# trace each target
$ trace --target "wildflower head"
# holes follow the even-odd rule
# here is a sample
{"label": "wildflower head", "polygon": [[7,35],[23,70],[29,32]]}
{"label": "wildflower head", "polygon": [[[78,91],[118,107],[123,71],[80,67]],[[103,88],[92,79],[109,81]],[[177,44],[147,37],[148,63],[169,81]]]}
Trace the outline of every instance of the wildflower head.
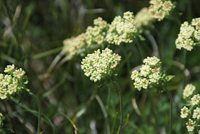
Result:
{"label": "wildflower head", "polygon": [[152,25],[152,22],[154,19],[149,12],[149,9],[145,7],[143,8],[136,14],[134,20],[134,24],[137,26],[135,27],[150,26]]}
{"label": "wildflower head", "polygon": [[190,120],[186,123],[186,127],[188,131],[189,132],[190,132],[194,130],[194,125],[197,123],[191,119],[188,119]]}
{"label": "wildflower head", "polygon": [[183,118],[187,118],[189,111],[187,107],[185,106],[181,109],[181,113],[180,117]]}
{"label": "wildflower head", "polygon": [[184,99],[192,95],[194,90],[195,90],[195,86],[194,86],[191,84],[187,84],[184,89],[183,92],[183,97]]}
{"label": "wildflower head", "polygon": [[192,96],[194,89],[195,91],[195,86],[194,86],[191,84],[187,84],[184,90],[183,91],[183,97],[184,101],[185,101],[187,102],[183,104],[185,104],[181,110],[181,114],[180,117],[183,118],[187,119],[186,127],[188,131],[189,132],[194,131],[194,130],[198,125],[198,124],[200,117],[200,110],[199,105],[200,99],[200,95],[198,94]]}
{"label": "wildflower head", "polygon": [[200,42],[200,18],[196,18],[192,19],[192,21],[190,25],[186,20],[182,25],[181,23],[180,31],[177,38],[175,42],[177,50],[178,49],[179,49],[183,48],[189,51],[191,51],[196,44]]}
{"label": "wildflower head", "polygon": [[111,24],[109,26],[108,32],[106,36],[106,41],[111,44],[119,45],[123,43],[131,43],[135,40],[134,39],[138,34],[138,30],[136,26],[135,26],[133,22],[134,22],[134,16],[132,12],[128,11],[124,13],[123,17],[119,16],[115,17]]}
{"label": "wildflower head", "polygon": [[25,89],[26,80],[25,71],[20,68],[20,69],[15,68],[15,66],[13,65],[8,65],[5,69],[5,71],[4,69],[5,74],[0,73],[0,98],[2,99],[6,99],[10,97],[10,96],[20,92],[24,87]]}
{"label": "wildflower head", "polygon": [[165,81],[169,81],[171,78],[168,76],[164,76],[166,75],[162,73],[161,68],[161,64],[160,60],[156,57],[147,57],[147,58],[143,60],[144,66],[143,64],[139,71],[134,70],[132,73],[131,78],[134,82],[133,84],[140,92],[141,88],[148,89],[146,88],[151,88],[155,85],[165,84]]}
{"label": "wildflower head", "polygon": [[163,20],[167,15],[168,17],[171,11],[174,7],[173,3],[169,0],[150,0],[149,13],[150,11],[151,16],[159,21]]}
{"label": "wildflower head", "polygon": [[99,49],[93,53],[91,54],[89,54],[82,60],[81,65],[82,63],[81,67],[84,72],[86,76],[90,77],[90,81],[91,80],[95,82],[107,79],[108,77],[112,77],[112,76],[114,72],[115,68],[118,64],[122,57],[117,54],[113,53],[113,51],[107,48],[103,50],[102,49],[102,54]]}

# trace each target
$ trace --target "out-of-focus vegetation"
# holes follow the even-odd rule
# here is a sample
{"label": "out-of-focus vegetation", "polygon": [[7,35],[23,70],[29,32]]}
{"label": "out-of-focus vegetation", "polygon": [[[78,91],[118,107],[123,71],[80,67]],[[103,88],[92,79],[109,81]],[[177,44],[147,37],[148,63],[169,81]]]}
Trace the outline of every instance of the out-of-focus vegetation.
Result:
{"label": "out-of-focus vegetation", "polygon": [[[0,0],[0,33],[1,37],[0,44],[0,72],[3,72],[4,67],[9,64],[14,64],[18,67],[22,67],[25,70],[29,80],[28,86],[32,92],[37,96],[41,103],[43,116],[41,125],[42,133],[47,134],[53,133],[53,126],[56,134],[70,134],[74,133],[74,128],[67,117],[75,124],[78,130],[78,134],[88,134],[105,133],[105,117],[100,101],[104,104],[106,110],[108,106],[107,100],[108,92],[108,87],[91,81],[84,74],[80,67],[81,61],[85,55],[75,57],[50,71],[48,71],[50,66],[54,59],[59,54],[62,49],[64,39],[84,33],[87,26],[93,25],[93,20],[100,16],[109,23],[112,21],[115,16],[122,15],[126,11],[130,11],[136,14],[141,8],[149,6],[149,0],[55,0],[50,0],[46,1],[36,0]],[[172,94],[173,100],[173,115],[172,126],[174,134],[182,134],[187,133],[185,125],[185,121],[180,118],[180,114],[182,95],[182,91],[186,83],[193,83],[196,87],[196,93],[200,92],[200,57],[199,55],[200,47],[196,45],[195,49],[190,52],[183,50],[177,50],[175,46],[175,40],[179,32],[180,25],[185,21],[191,22],[192,18],[200,17],[200,5],[198,0],[176,0],[176,7],[170,17],[163,20],[154,22],[154,27],[148,30],[154,38],[158,46],[158,50],[154,51],[151,44],[152,39],[145,34],[141,34],[146,40],[138,42],[143,51],[144,57],[151,56],[157,53],[162,62],[163,69],[167,74],[176,75],[169,83],[168,88]],[[121,129],[121,134],[164,134],[169,132],[169,113],[170,107],[169,100],[166,93],[158,93],[153,90],[143,90],[139,91],[133,88],[130,79],[132,69],[141,65],[143,60],[137,46],[133,43],[117,46],[110,46],[117,53],[122,56],[122,60],[117,69],[118,74],[117,81],[122,89],[124,117],[124,124],[129,113],[129,122]],[[37,127],[37,117],[19,105],[10,100],[5,101],[0,101],[0,112],[7,117],[3,121],[6,133],[36,133]],[[119,122],[119,117],[116,118],[116,114],[119,110],[119,99],[116,91],[112,90],[109,110],[108,114],[111,130],[115,117],[117,121],[113,132],[116,133]],[[20,100],[19,103],[37,111],[37,104],[25,93],[15,97]],[[185,66],[186,70],[183,74],[184,65],[184,53],[186,53]],[[125,63],[128,59],[131,68]],[[47,120],[47,117],[52,122],[52,126]]]}

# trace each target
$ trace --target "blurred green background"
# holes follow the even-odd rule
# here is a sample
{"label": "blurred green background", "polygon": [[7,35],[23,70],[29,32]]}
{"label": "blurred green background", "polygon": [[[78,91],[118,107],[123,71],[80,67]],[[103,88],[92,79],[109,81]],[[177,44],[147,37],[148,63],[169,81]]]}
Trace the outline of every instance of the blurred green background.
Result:
{"label": "blurred green background", "polygon": [[[0,44],[0,71],[3,72],[4,67],[9,64],[14,64],[18,67],[22,67],[27,73],[29,80],[28,88],[38,97],[42,105],[42,113],[50,119],[55,127],[55,133],[60,134],[70,134],[74,133],[74,128],[66,118],[62,115],[56,115],[60,112],[64,113],[73,120],[78,129],[78,134],[100,134],[105,132],[104,117],[101,107],[94,96],[98,95],[101,99],[107,109],[107,97],[108,91],[107,86],[99,87],[100,83],[95,83],[91,81],[85,76],[80,68],[80,64],[83,57],[78,56],[60,66],[56,67],[50,72],[47,71],[52,62],[62,49],[64,39],[84,33],[87,26],[93,26],[93,20],[100,16],[110,24],[115,16],[122,15],[126,11],[130,11],[136,14],[141,8],[149,6],[149,0],[50,0],[43,1],[39,0],[0,0],[0,33],[1,37]],[[162,21],[153,23],[155,28],[148,30],[155,39],[158,45],[158,51],[163,67],[167,74],[175,75],[176,76],[169,84],[169,88],[173,96],[174,103],[173,114],[173,134],[182,134],[186,133],[185,122],[181,120],[180,115],[182,89],[184,84],[189,83],[193,83],[197,88],[196,93],[200,92],[200,57],[199,55],[200,47],[197,46],[192,52],[187,52],[186,63],[186,67],[189,72],[184,83],[183,70],[180,68],[184,58],[183,56],[184,50],[177,50],[175,47],[175,40],[179,31],[180,25],[185,21],[189,21],[200,16],[200,5],[199,0],[176,0],[177,5],[171,17]],[[130,116],[128,124],[122,129],[121,134],[164,134],[168,132],[169,126],[169,100],[166,93],[157,93],[153,91],[144,90],[140,91],[131,88],[130,77],[130,71],[125,62],[129,60],[131,69],[142,64],[142,60],[138,49],[134,43],[122,45],[129,57],[127,58],[118,46],[112,46],[113,50],[122,56],[122,61],[117,70],[118,72],[117,80],[122,89],[123,97],[124,121],[128,113]],[[13,113],[4,120],[4,126],[10,134],[12,129],[16,134],[25,133],[35,133],[37,126],[37,117],[25,110],[24,112]],[[111,102],[111,106],[108,114],[111,128],[115,118],[116,112],[119,111],[119,102],[118,95],[115,90],[112,90]],[[6,115],[9,113],[22,110],[24,109],[9,100],[0,102],[0,112]],[[144,35],[145,41],[139,41],[144,52],[145,57],[152,56],[153,52],[150,40]],[[15,97],[20,98],[22,103],[32,109],[37,110],[37,105],[26,93]],[[42,129],[44,134],[49,134],[53,133],[51,125],[43,120]],[[137,104],[139,112],[133,107]],[[83,112],[80,116],[76,117],[79,112]],[[116,127],[119,123],[119,119],[117,118]],[[136,100],[135,104],[133,100]]]}

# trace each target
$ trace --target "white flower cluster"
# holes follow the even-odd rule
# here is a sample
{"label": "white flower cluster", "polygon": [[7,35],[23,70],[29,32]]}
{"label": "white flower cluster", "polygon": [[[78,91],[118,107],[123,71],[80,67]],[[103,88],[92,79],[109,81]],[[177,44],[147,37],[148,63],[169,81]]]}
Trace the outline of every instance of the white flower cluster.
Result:
{"label": "white flower cluster", "polygon": [[150,0],[149,12],[150,12],[152,17],[158,19],[158,21],[164,20],[163,19],[167,16],[168,16],[170,12],[173,8],[173,3],[169,0]]}
{"label": "white flower cluster", "polygon": [[76,54],[77,54],[78,50],[79,50],[85,46],[85,40],[84,42],[85,38],[85,34],[84,33],[77,36],[78,37],[74,37],[67,39],[66,38],[63,42],[64,46],[63,47],[63,51],[64,51],[68,54],[72,56]]}
{"label": "white flower cluster", "polygon": [[107,42],[111,44],[120,45],[122,43],[132,43],[135,37],[138,33],[138,29],[137,28],[134,24],[134,16],[132,12],[128,11],[124,13],[123,18],[120,16],[115,17],[111,24],[109,25],[109,29],[106,38]]}
{"label": "white flower cluster", "polygon": [[64,40],[63,43],[64,44],[63,49],[66,53],[72,56],[78,53],[79,50],[88,48],[95,44],[101,44],[105,41],[105,37],[107,32],[108,26],[107,22],[103,20],[103,19],[99,17],[100,18],[95,19],[94,22],[94,27],[90,26],[88,26],[87,30],[86,28],[86,32],[81,34],[76,37],[74,37],[67,39]]}
{"label": "white flower cluster", "polygon": [[198,94],[192,96],[193,93],[195,89],[195,88],[196,87],[191,84],[187,84],[184,89],[183,92],[183,97],[188,104],[185,104],[187,105],[182,107],[184,108],[182,108],[180,113],[181,113],[180,117],[183,118],[187,118],[188,120],[187,124],[186,122],[186,127],[188,131],[188,132],[193,131],[196,126],[198,125],[197,122],[199,121],[200,117],[200,106],[199,108],[200,100],[200,95]]}
{"label": "white flower cluster", "polygon": [[81,63],[81,68],[84,72],[87,77],[90,77],[90,81],[91,80],[95,82],[99,81],[103,79],[106,79],[107,77],[111,77],[115,68],[121,59],[121,58],[122,57],[117,54],[113,53],[113,51],[107,48],[103,50],[102,49],[102,54],[99,49],[93,53],[92,54],[88,54],[87,57],[84,58]]}
{"label": "white flower cluster", "polygon": [[19,92],[23,87],[23,80],[25,73],[25,71],[20,68],[21,69],[15,69],[14,63],[13,65],[9,65],[5,68],[4,72],[7,74],[2,74],[1,72],[0,77],[0,98],[3,99],[10,98],[8,97],[14,94]]}
{"label": "white flower cluster", "polygon": [[100,17],[98,17],[98,18],[94,20],[94,27],[89,26],[86,30],[86,40],[87,46],[90,46],[94,44],[99,44],[99,45],[103,43],[104,43],[107,32],[108,26],[107,22],[105,21]]}
{"label": "white flower cluster", "polygon": [[134,23],[136,26],[137,27],[147,26],[152,25],[151,23],[154,19],[151,15],[148,8],[145,7],[143,8],[136,14],[134,19]]}
{"label": "white flower cluster", "polygon": [[151,88],[153,84],[158,84],[161,77],[161,64],[160,60],[156,57],[147,57],[147,58],[143,60],[144,66],[143,64],[141,69],[140,67],[140,72],[139,72],[135,70],[132,72],[131,79],[134,80],[134,84],[133,82],[134,87],[138,89],[140,92],[141,88],[147,89],[149,87]]}
{"label": "white flower cluster", "polygon": [[178,35],[178,37],[175,42],[177,50],[178,49],[179,49],[183,48],[189,51],[191,51],[196,44],[200,42],[200,18],[195,18],[194,20],[193,18],[191,24],[187,24],[189,23],[186,21],[182,24],[181,23],[180,31]]}

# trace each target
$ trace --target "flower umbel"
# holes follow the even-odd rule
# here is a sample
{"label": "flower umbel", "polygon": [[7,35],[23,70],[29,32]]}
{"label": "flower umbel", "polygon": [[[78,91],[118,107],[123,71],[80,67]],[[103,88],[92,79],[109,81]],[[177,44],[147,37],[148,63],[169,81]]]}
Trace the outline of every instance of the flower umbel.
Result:
{"label": "flower umbel", "polygon": [[93,53],[92,54],[88,54],[87,57],[84,58],[81,63],[82,64],[81,67],[84,72],[86,76],[90,77],[90,81],[91,80],[95,82],[99,81],[103,79],[106,79],[107,77],[111,77],[115,68],[118,64],[122,57],[117,54],[113,53],[113,51],[107,48],[103,50],[102,49],[102,54],[99,49]]}
{"label": "flower umbel", "polygon": [[195,89],[195,86],[191,84],[187,84],[184,89],[183,92],[183,98],[186,102],[182,109],[181,108],[181,113],[180,117],[182,118],[186,118],[188,120],[186,124],[186,129],[187,127],[188,132],[193,131],[194,131],[195,128],[199,129],[198,128],[198,122],[200,118],[200,109],[199,105],[200,99],[200,95],[198,94],[192,96],[193,93]]}
{"label": "flower umbel", "polygon": [[133,82],[134,87],[138,89],[140,92],[141,88],[147,89],[148,88],[152,88],[154,84],[155,85],[158,85],[165,81],[170,81],[166,78],[168,77],[164,75],[161,70],[161,64],[160,60],[156,57],[147,57],[147,58],[143,60],[144,65],[140,68],[140,72],[135,70],[132,72],[131,79],[134,80],[134,84]]}
{"label": "flower umbel", "polygon": [[177,50],[178,49],[179,49],[183,48],[189,51],[191,51],[196,44],[200,42],[200,18],[196,18],[192,19],[192,21],[190,25],[186,20],[182,25],[181,23],[180,31],[178,35],[178,37],[175,42]]}
{"label": "flower umbel", "polygon": [[24,87],[26,76],[25,75],[25,71],[20,68],[21,69],[16,69],[14,65],[9,65],[5,68],[4,72],[7,74],[0,74],[0,98],[2,99],[6,99],[10,97],[10,96],[16,94],[14,93],[19,93]]}
{"label": "flower umbel", "polygon": [[134,24],[134,16],[132,12],[128,11],[124,13],[123,18],[120,16],[115,17],[111,24],[109,25],[109,29],[106,38],[107,42],[111,44],[119,45],[123,43],[131,43],[135,40],[134,39],[138,33],[138,29],[137,28]]}
{"label": "flower umbel", "polygon": [[156,19],[158,19],[158,21],[160,21],[164,19],[165,17],[169,15],[174,6],[172,2],[169,0],[150,0],[150,4],[149,11],[152,17]]}

